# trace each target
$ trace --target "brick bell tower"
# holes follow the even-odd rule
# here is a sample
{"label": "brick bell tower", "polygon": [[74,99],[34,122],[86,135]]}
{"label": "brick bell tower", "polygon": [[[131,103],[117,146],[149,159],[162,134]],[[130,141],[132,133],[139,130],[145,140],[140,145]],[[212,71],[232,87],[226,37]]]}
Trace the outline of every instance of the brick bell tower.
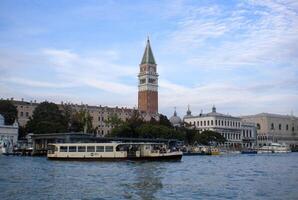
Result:
{"label": "brick bell tower", "polygon": [[157,65],[154,58],[150,44],[149,37],[147,40],[147,44],[145,50],[140,66],[140,72],[138,76],[139,81],[138,88],[138,109],[141,111],[147,112],[153,114],[157,114],[158,112],[158,79],[157,68],[156,70]]}

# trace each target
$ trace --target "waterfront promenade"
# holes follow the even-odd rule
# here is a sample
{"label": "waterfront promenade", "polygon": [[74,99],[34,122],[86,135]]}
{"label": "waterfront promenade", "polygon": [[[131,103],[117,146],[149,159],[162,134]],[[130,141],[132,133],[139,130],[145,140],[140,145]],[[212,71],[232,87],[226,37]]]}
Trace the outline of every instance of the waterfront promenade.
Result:
{"label": "waterfront promenade", "polygon": [[298,199],[297,185],[298,179],[298,153],[292,153],[288,154],[250,155],[235,155],[183,157],[182,162],[86,162],[50,161],[43,157],[30,157],[0,156],[0,199]]}

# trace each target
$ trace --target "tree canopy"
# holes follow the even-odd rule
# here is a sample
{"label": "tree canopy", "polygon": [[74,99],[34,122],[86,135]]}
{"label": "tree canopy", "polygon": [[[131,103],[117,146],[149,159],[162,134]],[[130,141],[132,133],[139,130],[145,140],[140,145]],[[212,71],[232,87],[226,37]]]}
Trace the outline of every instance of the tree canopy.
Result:
{"label": "tree canopy", "polygon": [[185,124],[181,127],[174,128],[168,121],[167,117],[162,115],[161,120],[157,121],[152,118],[149,122],[145,122],[136,111],[126,122],[122,121],[115,116],[111,116],[108,120],[113,126],[112,132],[106,136],[117,137],[122,137],[143,138],[158,139],[156,138],[165,139],[177,139],[183,141],[187,144],[192,144],[196,143],[206,145],[217,144],[221,144],[226,141],[224,137],[220,134],[216,132],[212,131],[204,131],[200,133],[198,130],[193,129]]}
{"label": "tree canopy", "polygon": [[5,123],[6,125],[10,125],[14,123],[14,122],[17,117],[17,109],[13,104],[11,101],[7,100],[0,100],[0,113],[5,119]]}
{"label": "tree canopy", "polygon": [[226,140],[222,135],[217,132],[209,130],[208,130],[201,132],[202,133],[196,135],[195,140],[200,144],[206,145],[217,144],[222,144],[227,141]]}
{"label": "tree canopy", "polygon": [[32,132],[36,134],[66,132],[68,127],[68,123],[65,116],[61,112],[56,104],[47,102],[41,102],[36,108],[33,113],[33,115],[30,119],[27,124],[27,128],[29,132]]}

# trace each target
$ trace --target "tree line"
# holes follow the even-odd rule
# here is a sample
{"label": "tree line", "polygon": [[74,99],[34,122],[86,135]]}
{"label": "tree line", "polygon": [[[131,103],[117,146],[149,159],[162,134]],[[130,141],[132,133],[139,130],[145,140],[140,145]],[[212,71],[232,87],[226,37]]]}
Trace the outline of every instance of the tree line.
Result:
{"label": "tree line", "polygon": [[[77,132],[85,131],[88,132],[93,132],[94,130],[92,126],[92,118],[89,113],[85,109],[75,110],[72,106],[65,104],[59,108],[56,104],[49,102],[41,102],[35,109],[32,116],[24,127],[19,126],[19,137],[24,137],[28,133],[42,134],[47,133]],[[17,118],[17,110],[11,101],[7,100],[0,100],[0,114],[4,116],[6,125],[11,125]]]}
{"label": "tree line", "polygon": [[[166,116],[161,114],[159,116],[159,121],[153,118],[149,121],[145,121],[139,111],[133,110],[132,114],[127,120],[123,120],[115,113],[112,114],[105,120],[105,124],[113,128],[110,133],[105,136],[110,137],[140,138],[161,139],[177,139],[183,141],[187,144],[192,144],[196,143],[205,145],[223,143],[227,140],[222,135],[213,131],[207,131],[199,132],[198,130],[192,129],[186,122],[180,127],[173,127],[172,125]],[[32,116],[27,123],[25,127],[20,127],[19,133],[20,137],[24,137],[28,133],[40,134],[49,133],[74,132],[80,132],[84,131],[90,133],[96,133],[97,127],[92,127],[92,118],[86,109],[82,108],[79,110],[74,109],[71,105],[64,104],[59,107],[56,104],[48,102],[41,102],[35,109]],[[0,100],[0,113],[4,116],[6,124],[12,124],[17,117],[17,110],[10,100]]]}

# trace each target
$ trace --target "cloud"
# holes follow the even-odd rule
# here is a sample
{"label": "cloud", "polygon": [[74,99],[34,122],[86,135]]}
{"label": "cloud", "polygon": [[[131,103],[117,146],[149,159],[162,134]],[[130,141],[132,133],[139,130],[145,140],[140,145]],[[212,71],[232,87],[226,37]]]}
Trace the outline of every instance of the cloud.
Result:
{"label": "cloud", "polygon": [[113,61],[118,54],[114,51],[106,51],[104,54],[105,58],[102,57],[102,55],[90,56],[80,55],[72,52],[68,50],[46,49],[42,51],[47,57],[48,61],[53,64],[53,66],[59,75],[60,79],[68,80],[72,82],[97,88],[106,91],[119,94],[128,93],[132,93],[135,89],[134,87],[123,83],[121,83],[121,78],[126,76],[135,77],[136,73],[136,70],[130,67],[114,64]]}
{"label": "cloud", "polygon": [[218,68],[232,68],[250,65],[285,63],[291,62],[297,65],[298,61],[298,46],[296,45],[298,41],[298,17],[297,10],[285,3],[277,1],[248,1],[239,3],[233,9],[216,5],[210,7],[211,11],[215,10],[217,12],[210,12],[210,15],[206,15],[194,6],[184,5],[186,10],[187,16],[183,15],[177,23],[177,29],[169,34],[169,39],[164,46],[166,51],[173,52],[177,51],[187,54],[187,64],[194,66]]}

